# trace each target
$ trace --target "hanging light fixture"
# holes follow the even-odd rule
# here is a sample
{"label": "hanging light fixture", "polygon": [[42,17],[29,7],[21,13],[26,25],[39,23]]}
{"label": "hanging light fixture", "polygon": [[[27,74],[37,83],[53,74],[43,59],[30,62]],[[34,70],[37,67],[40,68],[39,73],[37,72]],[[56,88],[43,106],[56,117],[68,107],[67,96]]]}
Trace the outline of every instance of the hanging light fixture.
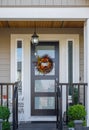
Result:
{"label": "hanging light fixture", "polygon": [[36,22],[35,25],[35,29],[34,33],[31,37],[31,43],[34,45],[38,45],[39,41],[39,37],[36,33]]}
{"label": "hanging light fixture", "polygon": [[37,45],[39,42],[39,37],[36,33],[35,31],[31,38],[31,41],[33,45]]}

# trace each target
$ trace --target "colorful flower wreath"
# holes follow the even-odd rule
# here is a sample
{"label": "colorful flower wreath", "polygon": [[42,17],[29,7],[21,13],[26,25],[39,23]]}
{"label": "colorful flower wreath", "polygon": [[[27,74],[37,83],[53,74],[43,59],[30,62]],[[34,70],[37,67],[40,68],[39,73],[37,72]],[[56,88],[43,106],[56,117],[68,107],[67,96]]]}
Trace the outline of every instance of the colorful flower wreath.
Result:
{"label": "colorful flower wreath", "polygon": [[53,68],[53,62],[51,58],[47,55],[45,55],[41,57],[38,57],[37,66],[37,70],[41,73],[46,74],[50,72]]}

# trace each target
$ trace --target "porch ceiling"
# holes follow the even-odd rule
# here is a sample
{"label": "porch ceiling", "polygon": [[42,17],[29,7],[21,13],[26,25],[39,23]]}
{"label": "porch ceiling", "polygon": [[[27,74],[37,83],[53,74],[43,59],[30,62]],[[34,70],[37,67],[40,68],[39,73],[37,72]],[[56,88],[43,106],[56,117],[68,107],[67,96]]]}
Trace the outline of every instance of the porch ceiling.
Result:
{"label": "porch ceiling", "polygon": [[35,28],[33,27],[40,28],[83,28],[84,22],[82,21],[0,21],[0,28]]}

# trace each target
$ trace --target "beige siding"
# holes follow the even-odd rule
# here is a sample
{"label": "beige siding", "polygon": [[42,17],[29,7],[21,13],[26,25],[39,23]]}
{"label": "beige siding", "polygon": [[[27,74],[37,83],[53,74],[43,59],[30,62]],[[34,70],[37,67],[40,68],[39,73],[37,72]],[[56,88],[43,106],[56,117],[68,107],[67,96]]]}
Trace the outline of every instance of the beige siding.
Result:
{"label": "beige siding", "polygon": [[[84,82],[84,47],[83,38],[83,34],[81,34],[80,37],[79,41],[80,43],[80,47],[79,45],[80,49],[79,53],[80,57],[80,64],[79,62],[80,68],[79,67],[80,74],[80,78],[81,78],[80,82]],[[83,86],[81,86],[80,93],[80,101],[83,105],[83,102],[81,101],[85,100],[83,98],[84,89]]]}
{"label": "beige siding", "polygon": [[84,80],[84,46],[83,39],[83,35],[80,35],[80,72],[81,82],[85,81]]}
{"label": "beige siding", "polygon": [[3,31],[3,34],[2,31],[0,31],[0,82],[9,82],[10,80],[10,44],[8,35]]}
{"label": "beige siding", "polygon": [[89,0],[0,0],[0,6],[48,6],[46,5],[51,6],[89,6]]}

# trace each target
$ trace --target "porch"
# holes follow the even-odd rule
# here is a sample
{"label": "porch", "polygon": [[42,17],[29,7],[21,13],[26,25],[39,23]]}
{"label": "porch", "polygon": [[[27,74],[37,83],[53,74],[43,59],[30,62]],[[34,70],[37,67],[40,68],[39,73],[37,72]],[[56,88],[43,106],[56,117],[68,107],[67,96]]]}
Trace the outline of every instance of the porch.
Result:
{"label": "porch", "polygon": [[[3,95],[3,92],[1,88],[1,104],[9,105],[6,101],[10,101],[10,105],[15,105],[13,108],[12,118],[13,126],[14,130],[16,129],[19,123],[23,122],[31,121],[35,120],[36,122],[39,118],[39,121],[44,120],[44,116],[42,119],[39,114],[38,116],[40,117],[32,116],[31,110],[33,110],[33,105],[35,111],[35,103],[31,104],[32,100],[35,102],[35,97],[39,98],[39,90],[37,94],[33,90],[35,90],[35,82],[41,78],[40,74],[35,76],[35,72],[34,74],[35,79],[31,80],[32,74],[32,68],[34,73],[33,63],[31,61],[31,59],[35,53],[31,56],[31,44],[30,40],[35,26],[37,27],[37,35],[38,33],[41,41],[46,41],[44,40],[53,41],[57,41],[60,45],[60,49],[58,50],[58,54],[57,58],[52,57],[52,62],[56,62],[54,64],[58,65],[59,70],[54,66],[58,75],[55,75],[55,70],[53,75],[50,76],[54,79],[53,83],[58,85],[60,89],[56,91],[54,91],[54,95],[52,95],[52,90],[49,95],[45,95],[45,91],[41,91],[44,92],[40,94],[40,100],[43,95],[47,100],[47,96],[53,96],[56,94],[57,98],[55,108],[56,112],[55,117],[53,120],[57,121],[57,126],[61,129],[63,126],[63,113],[67,110],[68,106],[74,104],[75,91],[77,87],[77,103],[81,103],[86,106],[87,112],[87,125],[89,125],[89,101],[88,103],[89,97],[89,87],[84,87],[88,85],[83,83],[85,82],[89,83],[89,39],[88,35],[89,31],[89,16],[85,14],[89,9],[75,8],[64,9],[58,8],[54,8],[56,9],[50,8],[25,8],[27,9],[19,8],[9,10],[2,7],[1,12],[4,12],[0,15],[1,20],[0,25],[1,28],[0,33],[0,61],[0,81],[4,82],[9,81],[14,82],[19,77],[23,83],[22,82],[22,87],[19,88],[19,100],[17,100],[18,95],[16,91],[14,103],[12,99],[8,100],[8,96]],[[47,116],[46,120],[51,122],[52,118]],[[20,52],[20,60],[18,60],[19,54],[18,49],[23,49]],[[23,126],[20,124],[18,128],[29,126],[24,124]],[[36,96],[31,99],[31,94],[33,95],[33,91]],[[71,95],[69,95],[69,89],[71,86]],[[65,84],[65,82],[74,83],[76,84]],[[50,79],[49,75],[45,80]],[[40,109],[42,107],[37,106],[37,109]],[[64,83],[59,85],[59,81]],[[76,12],[81,12],[82,16],[78,13]],[[12,15],[10,15],[10,12],[13,12]],[[57,63],[55,59],[60,62]],[[14,94],[12,91],[12,98]],[[19,122],[17,121],[19,116]],[[57,60],[58,56],[60,58]],[[84,86],[81,88],[82,84]],[[55,92],[59,92],[60,93],[55,93]],[[60,13],[61,11],[61,15],[59,15]],[[34,17],[36,21],[35,23]],[[45,79],[44,77],[43,75],[43,79]],[[57,84],[57,80],[59,80],[58,82]],[[1,86],[2,89],[2,83]],[[8,91],[5,92],[8,93]],[[54,101],[53,97],[52,98]]]}
{"label": "porch", "polygon": [[24,130],[22,129],[26,130],[30,130],[28,129],[33,130],[57,130],[56,125],[56,123],[54,122],[49,123],[51,122],[42,122],[44,123],[40,122],[28,122],[30,123],[26,123],[20,124],[18,126],[18,130]]}

